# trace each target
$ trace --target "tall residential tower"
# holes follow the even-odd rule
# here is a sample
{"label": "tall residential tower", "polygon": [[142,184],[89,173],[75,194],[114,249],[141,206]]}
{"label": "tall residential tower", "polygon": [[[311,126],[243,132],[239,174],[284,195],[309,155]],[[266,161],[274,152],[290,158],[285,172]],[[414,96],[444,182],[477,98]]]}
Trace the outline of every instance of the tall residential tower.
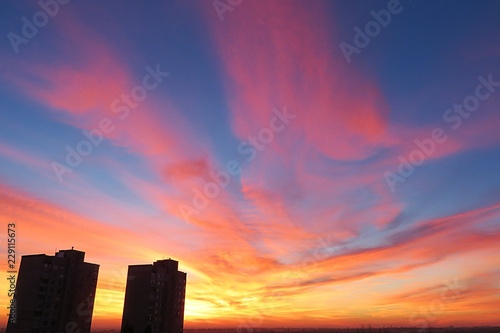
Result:
{"label": "tall residential tower", "polygon": [[121,333],[143,333],[147,332],[156,333],[181,333],[183,329],[186,280],[186,273],[178,271],[178,262],[174,260],[169,259],[156,261],[152,264],[138,265],[130,265],[128,269],[128,273],[122,322]]}
{"label": "tall residential tower", "polygon": [[99,269],[99,265],[84,262],[85,253],[72,249],[59,251],[53,256],[42,254],[22,256],[15,292],[15,313],[11,313],[7,327],[6,333],[40,333],[63,332],[77,332],[90,333],[95,293]]}

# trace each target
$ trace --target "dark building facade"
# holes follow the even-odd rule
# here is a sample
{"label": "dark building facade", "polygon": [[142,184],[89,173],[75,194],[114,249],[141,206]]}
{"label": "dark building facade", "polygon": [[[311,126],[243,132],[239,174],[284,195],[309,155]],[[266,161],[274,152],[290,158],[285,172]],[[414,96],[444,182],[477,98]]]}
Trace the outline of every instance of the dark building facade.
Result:
{"label": "dark building facade", "polygon": [[15,322],[9,318],[6,333],[60,333],[75,332],[86,333],[90,332],[94,301],[98,275],[99,265],[84,262],[85,253],[74,249],[58,251],[53,257],[43,254],[22,256],[15,292]]}
{"label": "dark building facade", "polygon": [[178,262],[170,259],[156,261],[152,264],[138,265],[130,265],[128,269],[128,273],[122,322],[121,333],[143,333],[147,332],[156,333],[180,333],[183,331],[186,278],[186,273],[178,271]]}

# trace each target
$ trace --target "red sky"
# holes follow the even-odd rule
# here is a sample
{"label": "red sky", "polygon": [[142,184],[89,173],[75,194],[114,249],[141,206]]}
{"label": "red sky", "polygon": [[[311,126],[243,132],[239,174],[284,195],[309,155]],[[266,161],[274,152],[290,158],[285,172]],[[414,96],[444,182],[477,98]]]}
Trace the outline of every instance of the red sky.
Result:
{"label": "red sky", "polygon": [[[86,252],[86,261],[101,264],[92,328],[119,328],[128,266],[172,257],[188,275],[185,327],[361,326],[498,325],[500,247],[499,108],[500,55],[497,48],[499,3],[494,1],[446,3],[400,1],[397,9],[392,1],[175,1],[154,1],[149,4],[115,0],[64,4],[27,42],[13,43],[11,34],[23,35],[23,16],[31,20],[41,8],[39,4],[7,3],[0,17],[6,37],[0,47],[0,219],[3,225],[16,223],[17,256],[38,253],[53,255],[55,251],[73,247]],[[357,45],[357,28],[364,29],[392,7],[391,20],[363,46]],[[355,47],[358,51],[346,56],[343,42]],[[6,292],[0,294],[0,305],[9,303]],[[0,289],[8,290],[6,278],[0,280]],[[7,271],[6,259],[0,267]]]}

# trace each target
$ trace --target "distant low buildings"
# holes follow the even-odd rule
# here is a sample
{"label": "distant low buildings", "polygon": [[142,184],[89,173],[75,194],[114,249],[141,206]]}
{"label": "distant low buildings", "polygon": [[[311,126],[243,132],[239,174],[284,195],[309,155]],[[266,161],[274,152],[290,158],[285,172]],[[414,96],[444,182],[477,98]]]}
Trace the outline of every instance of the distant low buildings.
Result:
{"label": "distant low buildings", "polygon": [[85,253],[72,249],[59,251],[53,256],[42,254],[22,256],[15,292],[15,322],[9,319],[6,331],[8,333],[41,333],[64,332],[75,332],[86,333],[90,332],[94,301],[98,275],[99,265],[84,262]]}
{"label": "distant low buildings", "polygon": [[179,333],[183,332],[184,310],[186,279],[186,273],[178,271],[178,262],[174,260],[168,259],[156,261],[152,264],[138,265],[133,265],[129,266],[121,331],[123,333]]}

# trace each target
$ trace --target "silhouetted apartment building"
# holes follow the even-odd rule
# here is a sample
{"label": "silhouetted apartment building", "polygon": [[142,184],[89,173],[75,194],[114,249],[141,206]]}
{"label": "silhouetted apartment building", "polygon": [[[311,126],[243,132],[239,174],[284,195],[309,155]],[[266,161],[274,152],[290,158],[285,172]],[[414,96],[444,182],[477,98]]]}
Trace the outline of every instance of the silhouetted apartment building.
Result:
{"label": "silhouetted apartment building", "polygon": [[72,249],[59,251],[53,256],[42,254],[22,256],[21,262],[18,274],[15,293],[15,323],[11,323],[14,319],[9,317],[8,321],[6,333],[49,333],[72,332],[89,333],[90,331],[95,293],[98,275],[99,265],[84,262],[85,253]]}
{"label": "silhouetted apartment building", "polygon": [[178,262],[174,260],[169,259],[156,261],[152,264],[138,265],[129,265],[121,330],[124,333],[142,333],[146,332],[157,333],[179,333],[183,331],[185,293],[186,281],[186,273],[178,271]]}

